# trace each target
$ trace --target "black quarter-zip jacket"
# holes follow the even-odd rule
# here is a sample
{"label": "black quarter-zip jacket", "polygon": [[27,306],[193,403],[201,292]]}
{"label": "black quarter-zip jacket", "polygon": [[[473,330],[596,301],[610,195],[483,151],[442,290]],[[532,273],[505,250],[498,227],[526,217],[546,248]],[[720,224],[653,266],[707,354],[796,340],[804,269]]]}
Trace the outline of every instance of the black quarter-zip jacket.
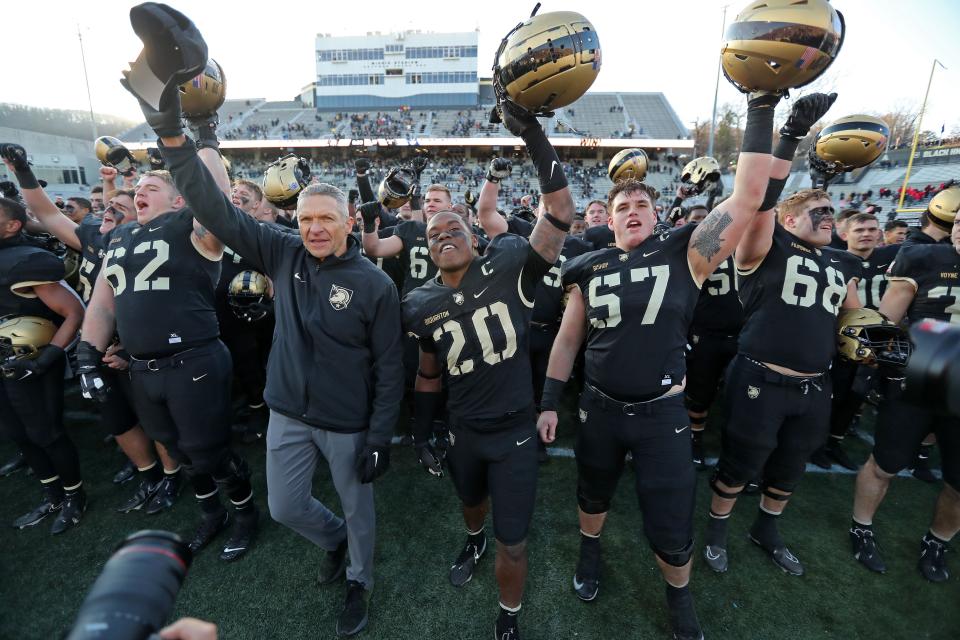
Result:
{"label": "black quarter-zip jacket", "polygon": [[274,284],[276,326],[267,368],[266,403],[274,411],[316,427],[337,432],[357,432],[369,429],[367,439],[370,444],[386,445],[390,441],[401,406],[404,378],[400,303],[396,289],[389,277],[361,254],[358,241],[348,234],[346,253],[319,261],[307,252],[300,237],[259,223],[239,209],[223,194],[197,154],[193,141],[188,138],[187,144],[174,148],[159,146],[177,186],[199,222],[224,243],[270,277]]}

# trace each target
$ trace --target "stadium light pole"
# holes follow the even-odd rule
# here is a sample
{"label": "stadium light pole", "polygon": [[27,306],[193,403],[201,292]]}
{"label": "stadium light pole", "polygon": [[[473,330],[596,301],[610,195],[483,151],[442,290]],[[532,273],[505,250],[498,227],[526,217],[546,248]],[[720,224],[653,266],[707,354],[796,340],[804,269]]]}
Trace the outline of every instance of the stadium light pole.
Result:
{"label": "stadium light pole", "polygon": [[87,69],[85,61],[85,54],[83,44],[82,35],[79,23],[78,22],[77,27],[78,40],[80,45],[81,59],[84,73],[86,89],[88,96],[88,104],[93,135],[93,140],[99,138],[94,113],[92,106],[92,100]]}
{"label": "stadium light pole", "polygon": [[933,62],[924,100],[919,113],[917,117],[917,121],[907,168],[901,190],[897,208],[897,212],[904,211],[903,206],[905,198],[906,188],[911,174],[912,166],[918,142],[919,135],[922,127],[922,122],[928,99],[934,73],[938,64],[944,69],[948,69],[936,58]]}
{"label": "stadium light pole", "polygon": [[[715,92],[714,97],[712,114],[710,126],[708,148],[707,155],[713,158],[714,150],[715,124],[716,123],[717,107],[719,84],[721,70],[722,58],[718,56],[718,60],[715,87]],[[728,5],[723,5],[723,11],[721,35],[722,40],[725,29],[726,16]]]}

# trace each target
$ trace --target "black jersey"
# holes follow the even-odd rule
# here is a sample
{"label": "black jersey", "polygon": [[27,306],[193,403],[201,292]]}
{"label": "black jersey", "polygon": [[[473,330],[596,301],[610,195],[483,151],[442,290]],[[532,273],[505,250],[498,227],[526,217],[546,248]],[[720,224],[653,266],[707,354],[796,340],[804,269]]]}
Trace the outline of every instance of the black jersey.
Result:
{"label": "black jersey", "polygon": [[582,240],[592,246],[594,250],[598,250],[616,247],[615,234],[607,225],[588,227],[584,232]]}
{"label": "black jersey", "polygon": [[58,282],[64,278],[65,270],[62,260],[50,252],[25,242],[20,237],[0,241],[0,318],[10,315],[30,315],[48,319],[59,325],[63,319],[46,306],[32,291],[32,286]]}
{"label": "black jersey", "polygon": [[220,260],[211,260],[201,255],[192,243],[193,215],[188,208],[158,216],[146,225],[128,224],[115,228],[107,239],[104,274],[114,292],[117,332],[124,347],[135,357],[153,357],[175,353],[217,338],[219,330],[215,308],[215,292],[221,269]]}
{"label": "black jersey", "polygon": [[417,221],[406,221],[392,228],[393,234],[401,240],[403,248],[398,256],[403,274],[403,283],[401,294],[405,295],[434,277],[437,273],[437,269],[430,256],[426,238],[426,223]]}
{"label": "black jersey", "polygon": [[564,292],[561,274],[563,264],[570,260],[593,249],[581,240],[567,235],[559,259],[537,285],[535,296],[535,303],[532,315],[533,322],[554,326],[559,326],[562,315],[562,305]]}
{"label": "black jersey", "polygon": [[690,331],[694,334],[711,334],[727,336],[734,336],[738,334],[743,324],[743,309],[738,293],[736,274],[732,258],[726,258],[703,284],[694,313]]}
{"label": "black jersey", "polygon": [[665,235],[653,235],[629,253],[616,248],[590,252],[567,262],[563,270],[564,288],[578,285],[585,301],[588,324],[587,328],[585,369],[587,382],[613,397],[627,402],[650,398],[665,392],[673,385],[682,383],[685,373],[685,347],[689,328],[701,287],[694,280],[688,258],[688,246],[694,225],[688,225]]}
{"label": "black jersey", "polygon": [[836,316],[845,298],[848,279],[843,270],[851,264],[832,250],[818,248],[801,241],[777,224],[774,231],[771,248],[759,266],[747,272],[738,270],[740,295],[745,315],[745,323],[739,339],[739,352],[753,359],[808,373],[827,371],[836,349]]}
{"label": "black jersey", "polygon": [[902,247],[889,271],[889,280],[908,280],[916,289],[916,294],[907,311],[907,319],[912,323],[924,318],[930,318],[955,324],[960,324],[960,255],[953,246],[925,244]]}
{"label": "black jersey", "polygon": [[859,280],[857,287],[859,300],[864,307],[877,310],[887,285],[887,272],[897,255],[901,245],[889,245],[877,248],[865,259],[852,254],[860,263]]}
{"label": "black jersey", "polygon": [[75,233],[80,243],[80,254],[81,260],[78,275],[81,297],[84,303],[88,303],[92,294],[93,288],[99,273],[105,253],[103,246],[104,237],[100,232],[101,221],[85,218],[83,222],[75,228]]}
{"label": "black jersey", "polygon": [[418,338],[424,351],[437,353],[447,375],[449,390],[448,409],[457,420],[479,430],[496,430],[506,416],[531,409],[533,402],[532,374],[529,354],[529,326],[537,284],[551,267],[523,238],[510,234],[500,234],[491,242],[484,256],[475,258],[464,276],[460,288],[454,289],[442,284],[439,275],[403,298],[402,306],[405,330]]}

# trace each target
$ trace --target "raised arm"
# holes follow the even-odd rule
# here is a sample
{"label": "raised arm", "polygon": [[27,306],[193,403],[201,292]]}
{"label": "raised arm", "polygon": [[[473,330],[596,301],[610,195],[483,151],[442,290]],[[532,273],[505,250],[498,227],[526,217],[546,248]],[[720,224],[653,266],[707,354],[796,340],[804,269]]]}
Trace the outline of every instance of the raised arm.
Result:
{"label": "raised arm", "polygon": [[500,181],[510,176],[512,170],[512,166],[509,160],[497,157],[492,159],[487,171],[486,180],[482,186],[477,203],[477,215],[479,224],[490,240],[503,233],[508,232],[508,225],[506,219],[498,213],[496,205],[499,193]]}
{"label": "raised arm", "polygon": [[505,97],[499,104],[500,116],[505,127],[512,133],[522,139],[537,170],[544,209],[529,239],[531,246],[547,263],[554,264],[559,258],[565,238],[570,228],[575,213],[573,200],[559,158],[540,125],[534,116]]}
{"label": "raised arm", "polygon": [[363,203],[359,208],[363,222],[362,245],[365,254],[371,257],[382,258],[393,257],[400,254],[403,248],[403,242],[399,237],[395,236],[380,238],[377,232],[377,223],[382,205],[376,200]]}
{"label": "raised arm", "polygon": [[38,220],[45,230],[56,237],[67,246],[77,251],[81,250],[81,243],[76,234],[77,224],[67,217],[49,198],[40,186],[30,167],[25,149],[21,145],[3,142],[0,146],[0,155],[9,172],[15,176],[19,184],[24,201],[28,209]]}

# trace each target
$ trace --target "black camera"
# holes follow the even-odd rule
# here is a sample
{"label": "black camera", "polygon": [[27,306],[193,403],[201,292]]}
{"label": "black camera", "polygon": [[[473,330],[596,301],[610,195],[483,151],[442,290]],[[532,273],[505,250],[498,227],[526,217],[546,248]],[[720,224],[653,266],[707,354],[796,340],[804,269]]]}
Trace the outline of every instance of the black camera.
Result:
{"label": "black camera", "polygon": [[925,319],[912,326],[910,332],[914,348],[906,369],[906,380],[903,397],[914,403],[956,416],[960,416],[960,326],[940,321]]}
{"label": "black camera", "polygon": [[192,561],[192,553],[186,544],[175,534],[164,531],[146,530],[132,534],[124,540],[107,562],[83,603],[67,640],[146,640],[163,627],[173,610],[176,597]]}

